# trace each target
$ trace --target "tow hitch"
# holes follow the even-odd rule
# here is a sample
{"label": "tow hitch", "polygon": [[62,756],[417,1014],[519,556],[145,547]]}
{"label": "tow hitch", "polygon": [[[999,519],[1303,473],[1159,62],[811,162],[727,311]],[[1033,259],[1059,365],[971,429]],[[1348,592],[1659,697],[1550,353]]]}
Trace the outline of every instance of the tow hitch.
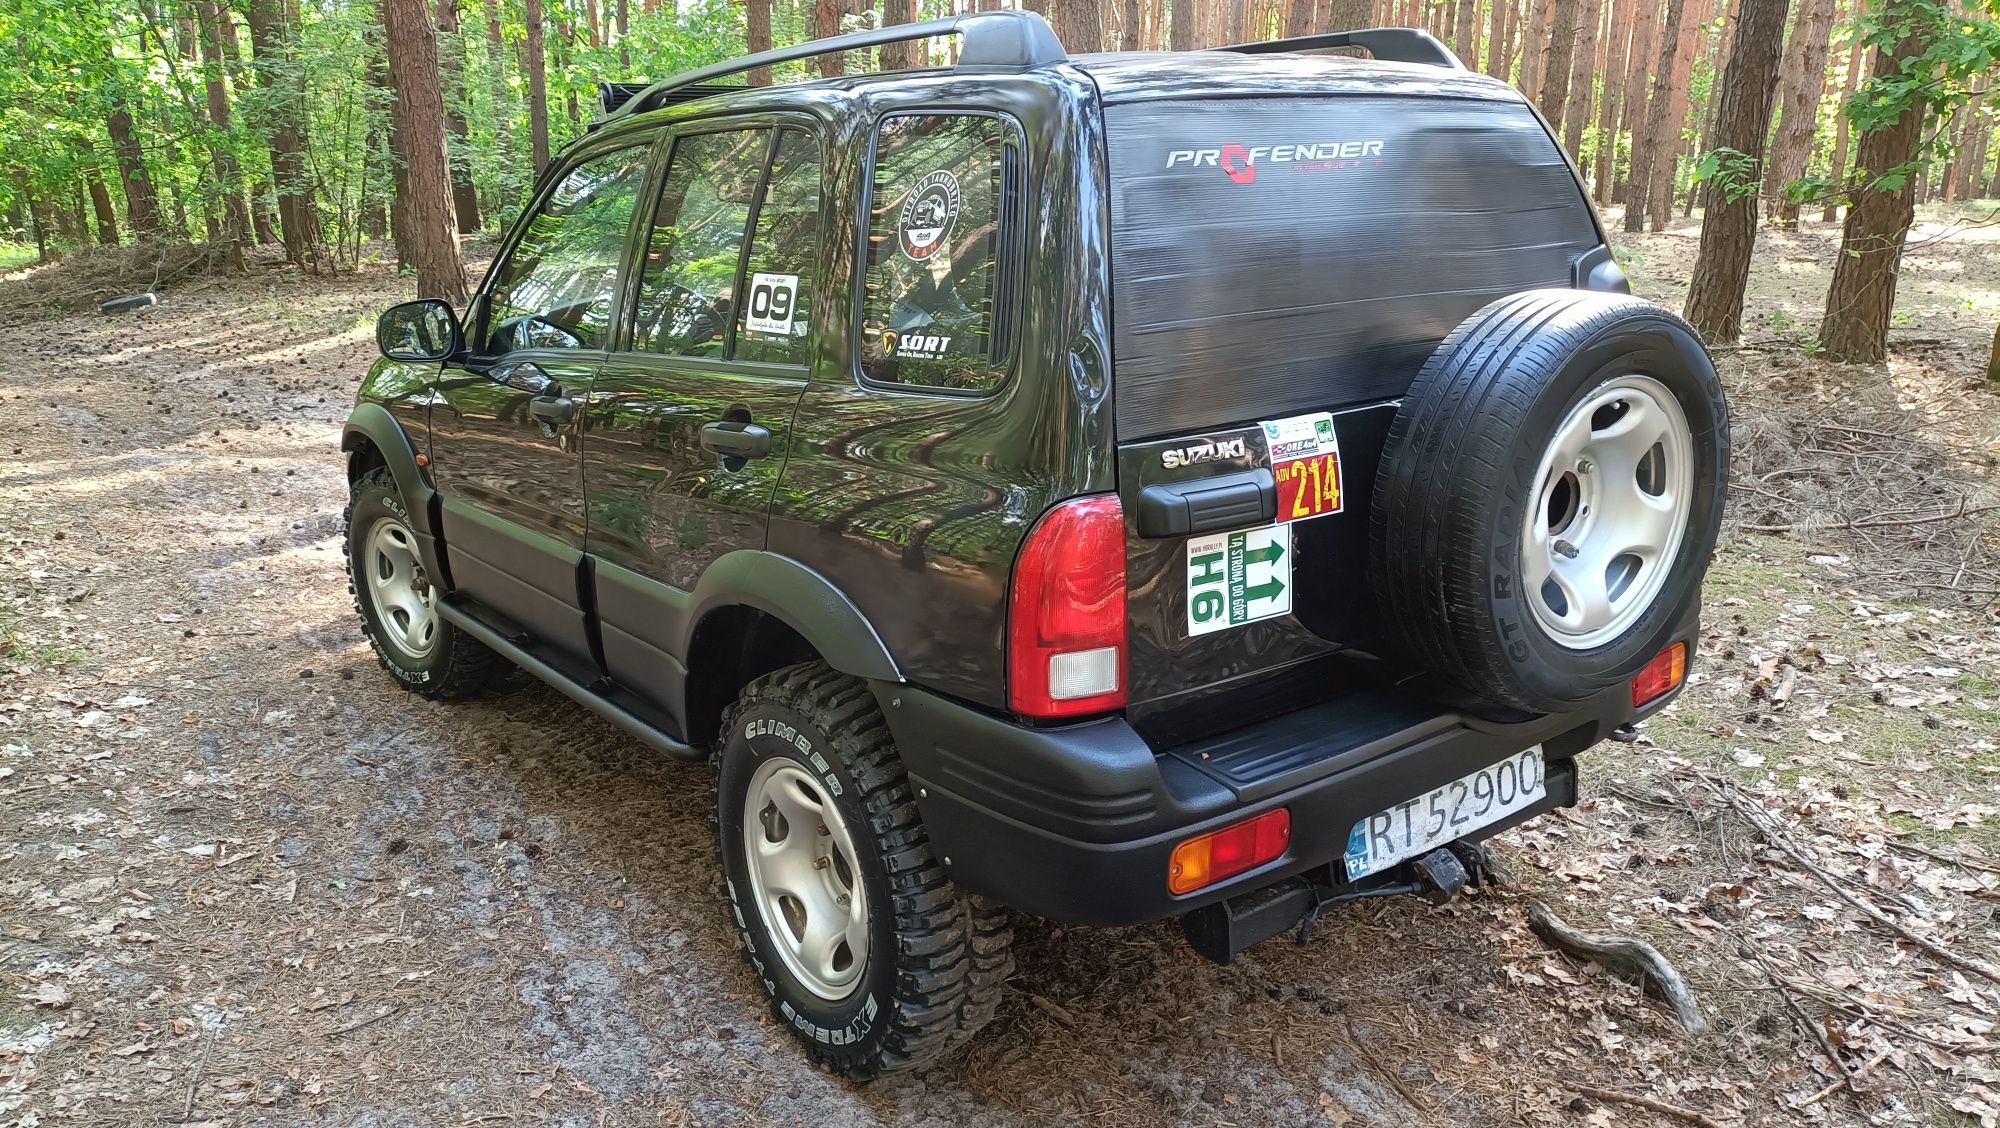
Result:
{"label": "tow hitch", "polygon": [[1455,842],[1409,861],[1361,886],[1335,881],[1331,864],[1193,911],[1180,918],[1187,940],[1197,953],[1219,964],[1228,965],[1235,956],[1266,939],[1296,928],[1296,943],[1306,945],[1321,915],[1331,907],[1362,899],[1416,894],[1441,905],[1468,887],[1492,884],[1495,869],[1489,850],[1482,842]]}

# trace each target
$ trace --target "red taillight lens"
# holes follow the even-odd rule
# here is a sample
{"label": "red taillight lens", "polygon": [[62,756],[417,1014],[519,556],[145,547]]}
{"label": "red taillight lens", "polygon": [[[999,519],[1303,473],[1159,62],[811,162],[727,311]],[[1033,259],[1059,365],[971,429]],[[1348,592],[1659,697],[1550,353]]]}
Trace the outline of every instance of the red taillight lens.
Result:
{"label": "red taillight lens", "polygon": [[1687,649],[1685,642],[1676,642],[1655,656],[1634,678],[1632,684],[1632,702],[1635,707],[1643,706],[1669,693],[1681,684],[1685,678]]}
{"label": "red taillight lens", "polygon": [[1288,808],[1276,808],[1243,821],[1180,843],[1171,856],[1168,882],[1170,891],[1177,895],[1185,894],[1248,871],[1281,856],[1289,843],[1290,816]]}
{"label": "red taillight lens", "polygon": [[1048,511],[1030,532],[1021,549],[1013,574],[1008,629],[1009,700],[1014,712],[1033,717],[1052,718],[1116,709],[1125,705],[1126,582],[1124,525],[1120,503],[1115,495],[1098,495],[1065,501]]}

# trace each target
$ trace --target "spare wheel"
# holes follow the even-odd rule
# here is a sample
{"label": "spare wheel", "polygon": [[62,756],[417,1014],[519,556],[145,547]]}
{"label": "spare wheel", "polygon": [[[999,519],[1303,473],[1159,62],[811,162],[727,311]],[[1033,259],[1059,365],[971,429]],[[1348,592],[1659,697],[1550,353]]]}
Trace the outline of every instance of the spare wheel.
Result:
{"label": "spare wheel", "polygon": [[1427,361],[1411,387],[1390,430],[1376,484],[1371,527],[1371,568],[1394,641],[1446,684],[1447,695],[1537,712],[1561,712],[1629,679],[1665,645],[1695,604],[1718,533],[1728,453],[1726,408],[1714,365],[1687,323],[1661,307],[1629,296],[1554,289],[1526,291],[1492,303],[1458,326]]}

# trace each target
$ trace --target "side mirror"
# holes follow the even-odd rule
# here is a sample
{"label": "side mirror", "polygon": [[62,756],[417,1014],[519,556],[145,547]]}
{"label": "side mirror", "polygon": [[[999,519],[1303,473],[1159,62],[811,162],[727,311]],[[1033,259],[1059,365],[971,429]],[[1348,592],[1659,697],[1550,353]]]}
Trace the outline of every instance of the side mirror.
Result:
{"label": "side mirror", "polygon": [[446,359],[460,351],[463,343],[463,332],[457,317],[449,304],[439,299],[421,299],[391,306],[380,315],[377,326],[377,345],[384,357],[399,361],[437,361]]}

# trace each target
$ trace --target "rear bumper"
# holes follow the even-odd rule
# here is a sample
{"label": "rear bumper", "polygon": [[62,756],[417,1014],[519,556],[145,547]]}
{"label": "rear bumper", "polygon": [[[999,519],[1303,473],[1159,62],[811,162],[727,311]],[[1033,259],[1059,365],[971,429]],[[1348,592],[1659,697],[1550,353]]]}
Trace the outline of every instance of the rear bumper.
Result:
{"label": "rear bumper", "polygon": [[[1078,925],[1127,925],[1171,917],[1339,860],[1355,822],[1539,743],[1548,764],[1548,801],[1477,838],[1542,811],[1576,802],[1576,756],[1618,727],[1659,709],[1673,695],[1635,711],[1622,686],[1572,713],[1512,723],[1486,721],[1387,693],[1359,693],[1263,721],[1199,744],[1157,752],[1120,717],[1057,728],[1027,728],[910,686],[881,682],[874,686],[892,728],[934,847],[959,886],[1037,915]],[[1166,886],[1170,852],[1187,837],[1281,805],[1291,809],[1291,836],[1286,853],[1270,864],[1186,896],[1173,896]]]}

